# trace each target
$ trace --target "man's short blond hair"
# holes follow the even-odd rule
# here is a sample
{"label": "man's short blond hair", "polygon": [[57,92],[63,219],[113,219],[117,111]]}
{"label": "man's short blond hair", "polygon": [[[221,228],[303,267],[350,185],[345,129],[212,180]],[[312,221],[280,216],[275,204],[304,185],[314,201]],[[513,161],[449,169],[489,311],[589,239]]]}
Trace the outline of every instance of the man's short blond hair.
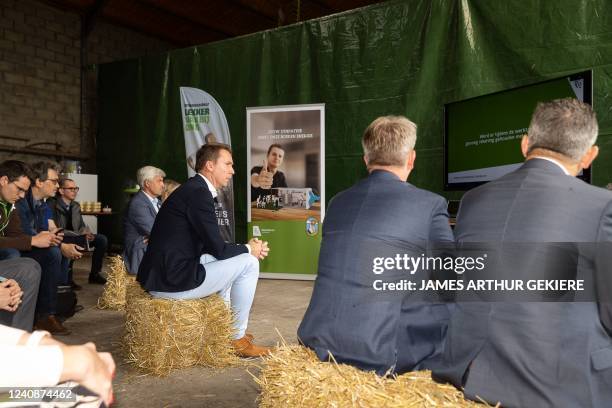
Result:
{"label": "man's short blond hair", "polygon": [[384,116],[376,119],[366,128],[362,140],[362,145],[368,165],[395,166],[401,166],[405,164],[407,156],[412,149],[413,151],[416,141],[416,136],[417,126],[405,117],[401,116]]}

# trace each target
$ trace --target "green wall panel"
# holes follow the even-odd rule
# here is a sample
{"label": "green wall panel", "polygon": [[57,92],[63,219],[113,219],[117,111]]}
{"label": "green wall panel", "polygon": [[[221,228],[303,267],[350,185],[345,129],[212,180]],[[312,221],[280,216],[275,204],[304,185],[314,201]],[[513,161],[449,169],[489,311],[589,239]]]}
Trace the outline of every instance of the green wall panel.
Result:
{"label": "green wall panel", "polygon": [[[594,168],[594,185],[605,185],[612,180],[612,29],[612,2],[604,0],[508,1],[472,0],[406,0],[388,2],[341,14],[220,42],[174,51],[162,55],[99,65],[99,112],[97,146],[101,200],[122,211],[127,199],[122,190],[140,166],[151,164],[163,168],[171,177],[183,182],[186,173],[178,88],[182,86],[196,86],[212,94],[223,107],[229,123],[237,166],[235,180],[237,239],[246,238],[246,210],[243,198],[246,194],[246,107],[324,102],[326,106],[326,178],[327,200],[365,175],[361,157],[360,137],[365,127],[378,115],[403,114],[418,123],[417,163],[410,181],[417,186],[441,192],[443,159],[443,103],[531,83],[586,69],[594,69],[594,105],[599,117],[601,154]],[[120,242],[121,228],[118,218],[113,227],[113,239]],[[443,193],[450,198],[460,198],[459,193]]]}

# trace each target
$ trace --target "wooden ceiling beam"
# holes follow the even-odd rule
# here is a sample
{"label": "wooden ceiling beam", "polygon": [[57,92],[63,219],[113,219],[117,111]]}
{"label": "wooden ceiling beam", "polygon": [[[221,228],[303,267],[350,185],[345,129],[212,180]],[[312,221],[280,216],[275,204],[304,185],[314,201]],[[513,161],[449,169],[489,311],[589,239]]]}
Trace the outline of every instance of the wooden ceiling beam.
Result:
{"label": "wooden ceiling beam", "polygon": [[196,19],[188,15],[182,14],[184,13],[179,13],[171,9],[173,2],[168,2],[167,5],[160,5],[159,2],[148,0],[137,0],[136,2],[146,7],[162,14],[168,15],[175,19],[182,20],[191,24],[202,27],[209,31],[215,32],[224,37],[228,38],[236,35],[235,33],[215,27],[210,26],[200,19]]}

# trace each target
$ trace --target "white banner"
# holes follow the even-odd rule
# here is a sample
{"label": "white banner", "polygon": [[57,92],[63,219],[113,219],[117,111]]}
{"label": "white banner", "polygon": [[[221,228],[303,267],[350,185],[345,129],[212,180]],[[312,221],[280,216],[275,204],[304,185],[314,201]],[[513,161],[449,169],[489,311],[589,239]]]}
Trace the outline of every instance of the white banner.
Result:
{"label": "white banner", "polygon": [[[223,143],[231,146],[231,141],[229,129],[225,115],[217,101],[209,94],[197,88],[185,87],[180,87],[181,103],[187,167],[189,177],[195,176],[196,152],[201,146],[208,143]],[[228,242],[234,242],[234,227],[233,185],[231,180],[227,187],[220,190],[216,207],[217,218],[223,239]]]}

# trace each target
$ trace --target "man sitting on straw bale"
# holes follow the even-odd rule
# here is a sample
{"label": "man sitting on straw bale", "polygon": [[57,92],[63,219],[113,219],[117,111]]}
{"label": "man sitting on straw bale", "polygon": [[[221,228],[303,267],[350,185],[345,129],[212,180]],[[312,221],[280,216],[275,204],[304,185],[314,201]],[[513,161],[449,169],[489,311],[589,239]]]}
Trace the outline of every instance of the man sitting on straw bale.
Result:
{"label": "man sitting on straw bale", "polygon": [[151,166],[144,166],[137,171],[137,181],[140,187],[140,191],[130,200],[123,222],[124,232],[124,248],[123,257],[128,273],[135,275],[138,271],[139,266],[146,250],[150,234],[156,217],[162,202],[160,198],[164,190],[164,178],[166,175],[164,171],[158,168]]}
{"label": "man sitting on straw bale", "polygon": [[258,259],[264,259],[268,253],[267,243],[252,238],[246,246],[224,242],[220,234],[214,204],[218,189],[226,186],[234,173],[230,146],[219,144],[208,144],[201,146],[196,155],[196,169],[198,173],[172,193],[159,211],[152,230],[147,250],[140,266],[137,277],[138,282],[155,297],[174,299],[198,299],[218,292],[225,300],[229,298],[236,319],[233,345],[238,355],[246,357],[260,356],[269,353],[269,348],[257,346],[252,343],[252,336],[246,333],[249,315],[255,292],[259,273]]}
{"label": "man sitting on straw bale", "polygon": [[[478,242],[527,243],[529,247],[542,249],[546,243],[571,243],[580,250],[578,268],[574,267],[574,277],[595,289],[597,303],[584,301],[514,302],[459,302],[448,330],[442,367],[433,371],[437,379],[446,380],[463,389],[467,398],[494,403],[500,402],[504,407],[611,407],[612,402],[612,323],[610,249],[612,245],[612,192],[589,185],[575,177],[581,170],[589,167],[599,152],[596,143],[598,131],[597,119],[591,107],[575,99],[568,98],[538,104],[532,117],[528,132],[523,138],[520,147],[527,160],[519,169],[466,193],[462,200],[455,231],[459,243]],[[542,273],[557,282],[564,278],[564,273],[556,268],[546,271],[539,263],[536,271],[527,269],[526,274],[531,277]],[[523,253],[525,259],[534,258],[528,253]]]}
{"label": "man sitting on straw bale", "polygon": [[[370,176],[333,198],[328,208],[324,225],[317,277],[311,301],[298,331],[298,336],[303,344],[313,349],[321,360],[327,360],[330,353],[337,361],[382,374],[389,370],[399,373],[433,367],[440,356],[442,343],[450,313],[446,304],[415,300],[408,292],[376,292],[373,287],[374,280],[395,279],[391,271],[380,275],[373,273],[372,260],[385,254],[410,253],[418,257],[431,242],[453,242],[453,236],[449,224],[445,198],[415,187],[406,181],[414,166],[415,159],[416,125],[404,117],[389,116],[378,118],[369,125],[363,136],[364,160]],[[409,277],[410,273],[403,272],[394,275],[397,279]]]}

